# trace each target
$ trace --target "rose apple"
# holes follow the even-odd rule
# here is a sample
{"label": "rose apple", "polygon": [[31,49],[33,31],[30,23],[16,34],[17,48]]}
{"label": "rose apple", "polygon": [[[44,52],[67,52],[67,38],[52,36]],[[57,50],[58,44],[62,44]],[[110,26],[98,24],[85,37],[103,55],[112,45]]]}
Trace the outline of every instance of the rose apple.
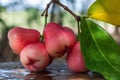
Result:
{"label": "rose apple", "polygon": [[67,27],[63,27],[64,40],[65,42],[66,47],[71,48],[76,42],[76,36],[73,31],[69,28]]}
{"label": "rose apple", "polygon": [[46,47],[48,51],[52,57],[60,57],[64,55],[66,47],[70,47],[71,46],[76,42],[76,38],[75,35],[72,30],[69,29],[71,28],[65,28],[67,27],[64,28],[60,25],[56,23],[50,22],[52,23],[48,23],[45,27],[44,32],[44,39]]}
{"label": "rose apple", "polygon": [[68,53],[66,59],[67,64],[68,68],[74,72],[83,72],[87,71],[87,67],[86,69],[84,58],[81,51],[80,46],[80,42],[79,41],[77,42],[76,43],[73,47]]}
{"label": "rose apple", "polygon": [[36,43],[30,44],[24,48],[23,49],[20,54],[20,60],[24,67],[29,70],[32,71],[40,71],[44,70],[47,66],[48,65],[51,63],[52,59],[52,57],[51,59],[48,53],[44,44],[40,42]]}
{"label": "rose apple", "polygon": [[9,44],[12,49],[14,53],[19,54],[22,49],[27,45],[31,43],[39,42],[40,37],[40,33],[36,30],[32,29],[27,29],[19,27],[14,27],[16,28],[12,28],[8,33]]}

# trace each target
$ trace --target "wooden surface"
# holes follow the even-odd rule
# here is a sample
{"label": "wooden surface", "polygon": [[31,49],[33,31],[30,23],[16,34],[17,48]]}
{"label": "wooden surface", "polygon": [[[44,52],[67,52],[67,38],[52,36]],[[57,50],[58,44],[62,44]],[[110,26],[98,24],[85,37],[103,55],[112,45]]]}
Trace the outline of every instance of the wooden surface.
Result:
{"label": "wooden surface", "polygon": [[61,60],[57,59],[59,60],[54,60],[54,62],[50,65],[43,71],[38,73],[34,73],[27,71],[29,70],[24,69],[24,67],[18,62],[12,62],[0,63],[0,80],[105,80],[100,74],[91,72],[91,71],[84,73],[73,73],[72,71],[68,70],[68,69],[64,60]]}

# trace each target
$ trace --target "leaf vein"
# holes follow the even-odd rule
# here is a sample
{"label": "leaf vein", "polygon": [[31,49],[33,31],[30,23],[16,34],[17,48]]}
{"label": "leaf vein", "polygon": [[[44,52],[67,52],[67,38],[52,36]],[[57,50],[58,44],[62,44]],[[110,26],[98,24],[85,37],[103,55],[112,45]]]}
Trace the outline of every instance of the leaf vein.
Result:
{"label": "leaf vein", "polygon": [[94,34],[93,34],[91,29],[89,25],[92,25],[90,24],[86,21],[86,22],[88,26],[89,31],[90,29],[90,33],[93,39],[98,50],[104,58],[105,59],[108,64],[109,62],[109,66],[110,64],[113,68],[114,69],[119,72],[120,72],[119,69],[118,69],[111,63],[109,61],[105,56],[99,47],[96,40],[95,39]]}

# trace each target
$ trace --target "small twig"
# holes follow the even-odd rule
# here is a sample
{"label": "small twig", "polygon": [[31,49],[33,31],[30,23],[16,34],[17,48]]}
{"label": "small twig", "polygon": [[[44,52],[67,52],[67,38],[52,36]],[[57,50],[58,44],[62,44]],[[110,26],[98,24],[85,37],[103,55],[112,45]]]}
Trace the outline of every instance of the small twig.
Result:
{"label": "small twig", "polygon": [[42,16],[44,16],[45,13],[45,16],[48,16],[48,10],[50,6],[53,2],[52,0],[47,4],[47,7],[46,8],[41,15]]}
{"label": "small twig", "polygon": [[77,15],[71,10],[66,6],[63,4],[58,0],[52,0],[54,3],[60,6],[70,13],[70,14],[74,16],[78,23],[79,22],[81,21],[81,17]]}
{"label": "small twig", "polygon": [[47,5],[46,9],[45,9],[41,15],[41,16],[45,16],[45,22],[44,27],[47,23],[48,11],[49,8],[52,3],[52,1],[50,1]]}
{"label": "small twig", "polygon": [[51,0],[47,5],[46,9],[45,9],[41,15],[42,16],[46,15],[45,16],[47,19],[48,14],[48,10],[51,4],[54,3],[65,9],[67,11],[73,16],[74,16],[78,23],[79,22],[81,21],[81,17],[77,15],[71,10],[66,6],[63,4],[58,0]]}
{"label": "small twig", "polygon": [[81,23],[77,22],[78,30],[78,34],[77,38],[79,41],[80,37],[80,24]]}

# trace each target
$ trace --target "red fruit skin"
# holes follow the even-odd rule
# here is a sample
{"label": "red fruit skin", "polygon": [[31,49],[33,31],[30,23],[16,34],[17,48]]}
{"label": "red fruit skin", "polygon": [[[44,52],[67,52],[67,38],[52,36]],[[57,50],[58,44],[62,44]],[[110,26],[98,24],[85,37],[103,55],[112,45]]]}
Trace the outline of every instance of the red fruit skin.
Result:
{"label": "red fruit skin", "polygon": [[76,43],[77,39],[76,41],[76,36],[73,31],[69,28],[67,27],[63,27],[64,29],[63,28],[63,32],[65,39],[64,37],[66,47],[70,48],[74,46],[73,45]]}
{"label": "red fruit skin", "polygon": [[65,46],[63,45],[66,43],[62,42],[64,41],[62,33],[61,35],[62,28],[59,24],[51,22],[52,23],[49,23],[45,26],[44,31],[44,39],[46,47],[46,48],[52,57],[60,57],[64,55]]}
{"label": "red fruit skin", "polygon": [[86,69],[84,58],[80,49],[80,42],[79,41],[77,42],[76,43],[73,47],[68,53],[66,59],[67,64],[68,68],[74,72],[78,73],[81,72],[86,72],[87,71],[87,67]]}
{"label": "red fruit skin", "polygon": [[57,58],[62,56],[65,54],[65,50],[67,46],[69,48],[74,45],[76,41],[76,37],[74,33],[71,29],[66,27],[62,27],[62,26],[56,23],[50,22],[52,23],[48,23],[45,28],[44,31],[44,39],[46,46],[47,49],[51,56]]}
{"label": "red fruit skin", "polygon": [[44,70],[47,66],[48,65],[51,63],[52,59],[53,58],[50,58],[49,54],[46,49],[45,45],[43,43],[39,42],[40,43],[36,43],[30,44],[23,49],[20,54],[20,60],[24,67],[29,70],[32,71],[40,71]]}
{"label": "red fruit skin", "polygon": [[9,44],[12,49],[14,53],[19,54],[24,47],[31,43],[39,42],[40,37],[40,33],[36,30],[31,29],[27,29],[19,27],[14,27],[16,28],[12,28],[8,33]]}

